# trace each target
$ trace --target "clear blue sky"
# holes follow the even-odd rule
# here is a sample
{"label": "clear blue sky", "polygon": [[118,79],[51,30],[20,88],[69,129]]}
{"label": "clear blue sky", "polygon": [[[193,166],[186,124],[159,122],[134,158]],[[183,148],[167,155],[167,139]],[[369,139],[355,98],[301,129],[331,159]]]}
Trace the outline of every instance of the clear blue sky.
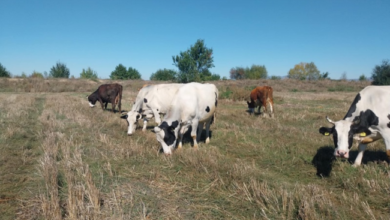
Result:
{"label": "clear blue sky", "polygon": [[214,67],[209,71],[229,78],[229,70],[233,67],[249,67],[254,64],[266,66],[269,76],[286,76],[289,70],[301,62],[314,62],[321,73],[329,72],[331,79],[340,79],[344,72],[348,79],[356,79],[363,74],[370,78],[374,66],[381,64],[383,59],[390,59],[390,0],[293,0],[279,1],[275,0],[239,1],[221,0],[217,1],[205,0],[188,1],[184,0],[129,0],[125,1],[109,0],[102,1],[94,0],[0,0],[0,62],[12,75],[31,74],[34,70],[43,73],[59,62],[66,64],[72,75],[78,78],[82,69],[90,67],[98,73],[99,78],[108,78],[118,64],[137,69],[145,80],[149,80],[150,75],[158,70],[164,68],[178,70],[172,63],[172,56],[186,50],[199,39],[203,39],[207,47],[213,49]]}

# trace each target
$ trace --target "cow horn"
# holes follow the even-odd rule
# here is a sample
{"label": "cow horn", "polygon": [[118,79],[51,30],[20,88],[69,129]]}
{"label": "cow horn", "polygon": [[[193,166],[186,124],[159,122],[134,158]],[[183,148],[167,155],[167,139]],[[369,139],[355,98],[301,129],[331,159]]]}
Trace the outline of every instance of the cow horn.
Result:
{"label": "cow horn", "polygon": [[327,116],[326,117],[327,121],[333,124],[334,124],[336,123]]}

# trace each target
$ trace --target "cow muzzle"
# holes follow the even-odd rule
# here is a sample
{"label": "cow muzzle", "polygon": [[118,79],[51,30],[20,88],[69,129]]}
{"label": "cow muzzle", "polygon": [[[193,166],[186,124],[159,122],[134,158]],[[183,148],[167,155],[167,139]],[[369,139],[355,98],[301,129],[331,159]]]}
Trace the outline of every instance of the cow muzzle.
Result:
{"label": "cow muzzle", "polygon": [[349,152],[345,151],[336,150],[335,153],[335,155],[336,157],[347,158],[345,159],[349,158]]}
{"label": "cow muzzle", "polygon": [[89,104],[91,108],[95,107],[95,105],[93,105],[90,101]]}

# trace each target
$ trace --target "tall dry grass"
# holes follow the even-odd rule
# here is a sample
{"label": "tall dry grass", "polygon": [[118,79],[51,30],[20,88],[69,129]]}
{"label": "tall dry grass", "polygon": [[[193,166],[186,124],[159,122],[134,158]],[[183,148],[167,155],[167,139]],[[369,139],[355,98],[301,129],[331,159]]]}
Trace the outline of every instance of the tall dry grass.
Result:
{"label": "tall dry grass", "polygon": [[[152,130],[154,123],[150,122],[146,133],[138,129],[132,137],[126,135],[127,123],[116,114],[96,108],[90,109],[86,101],[84,91],[29,93],[0,93],[0,144],[7,144],[2,149],[6,156],[1,155],[0,171],[0,180],[11,177],[10,186],[18,182],[16,176],[26,180],[12,189],[1,186],[1,194],[14,199],[0,202],[0,215],[6,219],[231,219],[387,219],[390,211],[386,195],[390,194],[389,169],[382,141],[373,144],[365,154],[362,167],[354,168],[349,163],[357,154],[356,148],[352,150],[350,161],[332,160],[333,140],[318,134],[318,127],[326,125],[325,114],[337,120],[343,117],[357,92],[327,90],[339,84],[312,85],[308,82],[300,88],[288,81],[276,80],[269,83],[277,89],[274,93],[276,114],[274,119],[247,114],[244,100],[227,97],[218,101],[218,122],[211,127],[212,136],[210,144],[201,144],[198,150],[191,148],[191,138],[185,135],[183,148],[168,156],[159,153],[159,145]],[[137,85],[129,83],[124,89],[123,110],[129,110],[138,90]],[[238,96],[259,83],[249,80],[245,86],[241,81],[234,84],[217,82],[221,92],[226,87],[236,86],[238,92],[230,93]],[[17,175],[14,171],[23,167],[27,171]],[[321,91],[311,91],[311,87],[321,87]],[[12,206],[16,209],[3,209]],[[12,163],[14,167],[5,165]]]}

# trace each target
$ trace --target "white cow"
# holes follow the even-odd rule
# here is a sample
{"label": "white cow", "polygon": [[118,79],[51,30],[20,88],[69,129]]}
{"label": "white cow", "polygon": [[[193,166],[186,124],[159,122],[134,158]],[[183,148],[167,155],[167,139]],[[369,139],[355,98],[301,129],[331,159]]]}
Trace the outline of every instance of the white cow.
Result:
{"label": "white cow", "polygon": [[164,114],[167,112],[172,100],[174,96],[177,91],[183,84],[160,84],[156,85],[148,85],[143,87],[139,92],[133,105],[131,110],[125,114],[120,117],[127,120],[128,124],[128,130],[127,134],[130,135],[134,134],[139,118],[144,120],[142,132],[146,130],[148,120],[154,117],[157,124],[160,124],[161,120],[160,117],[160,113]]}
{"label": "white cow", "polygon": [[334,155],[338,157],[349,158],[349,151],[352,146],[353,139],[357,140],[359,144],[358,149],[359,152],[357,158],[355,159],[354,166],[360,166],[367,144],[383,138],[385,143],[388,157],[390,158],[390,86],[368,86],[358,93],[343,120],[337,121],[335,122],[326,117],[328,121],[334,125],[332,128],[322,127],[318,131],[324,135],[328,135],[333,134],[335,149]]}
{"label": "white cow", "polygon": [[188,83],[179,88],[172,101],[170,109],[164,117],[162,123],[154,129],[157,139],[160,143],[165,154],[171,154],[176,145],[178,138],[179,140],[178,148],[182,148],[182,138],[184,134],[190,126],[192,127],[191,136],[193,138],[194,148],[198,148],[198,142],[205,123],[206,125],[206,143],[209,143],[209,128],[215,113],[218,101],[218,90],[214,84]]}

